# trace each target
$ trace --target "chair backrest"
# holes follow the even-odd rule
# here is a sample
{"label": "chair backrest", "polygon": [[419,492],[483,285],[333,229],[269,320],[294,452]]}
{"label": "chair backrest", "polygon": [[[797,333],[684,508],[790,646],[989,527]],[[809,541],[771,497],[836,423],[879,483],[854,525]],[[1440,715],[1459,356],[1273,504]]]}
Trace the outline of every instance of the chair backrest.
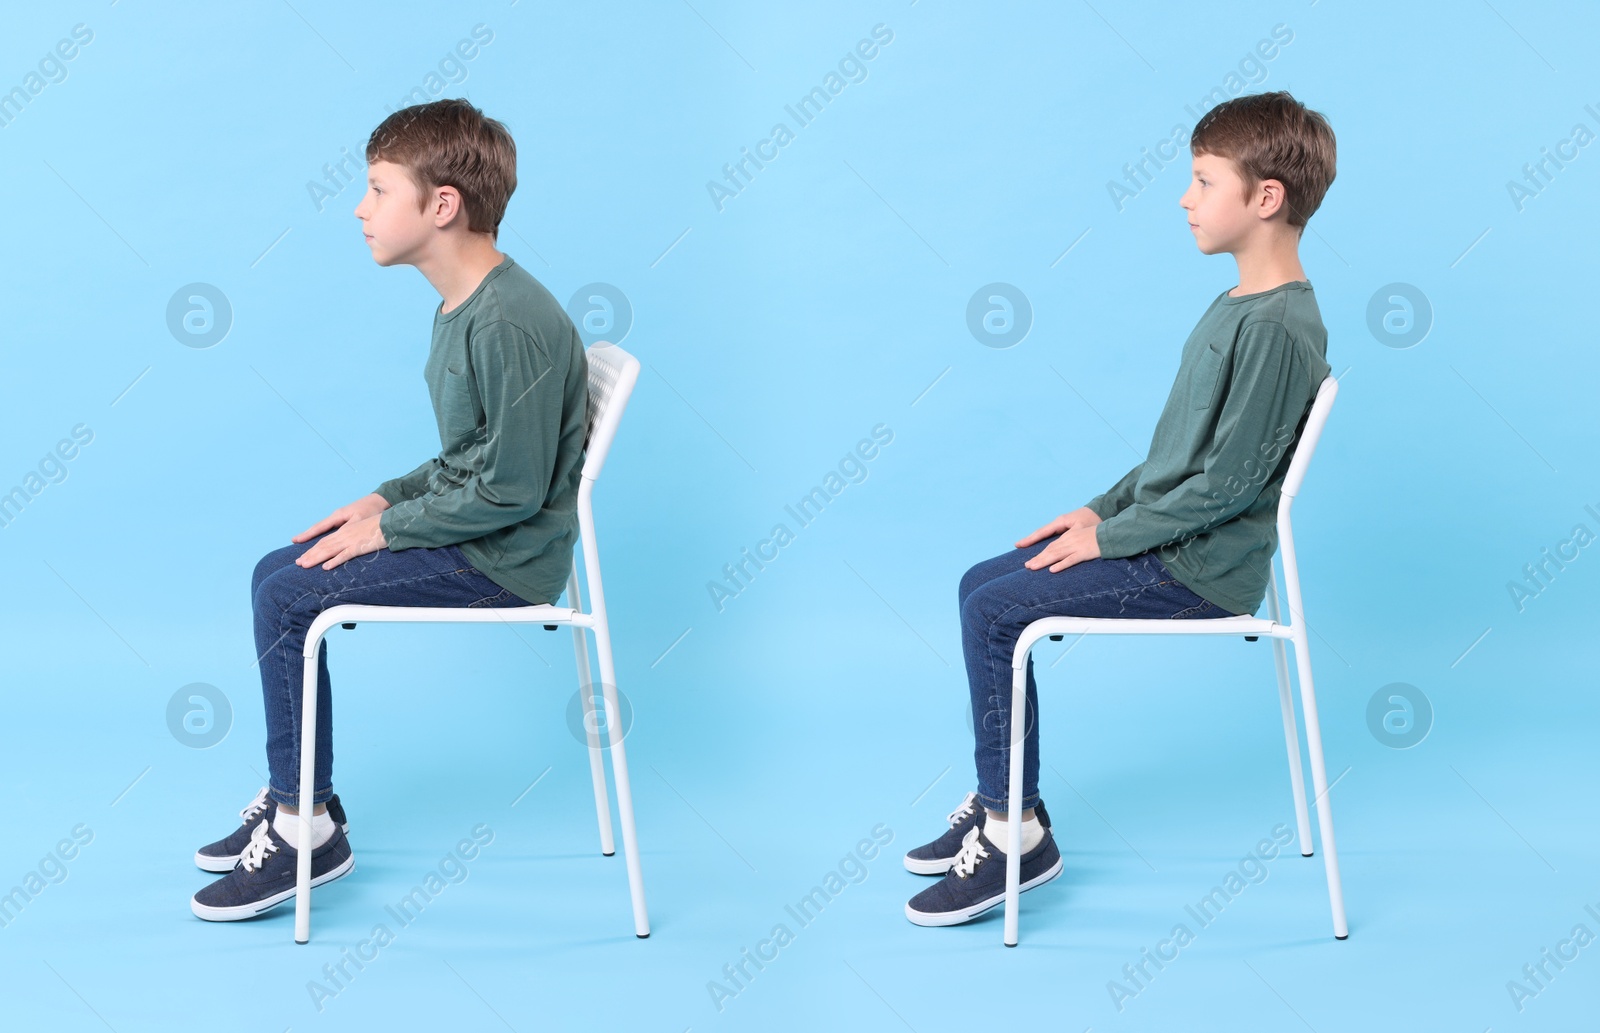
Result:
{"label": "chair backrest", "polygon": [[[1338,390],[1338,380],[1330,374],[1319,387],[1283,483],[1277,513],[1278,549],[1273,562],[1282,570],[1291,626],[1298,627],[1302,624],[1303,601],[1299,577],[1297,553],[1291,530],[1290,509],[1300,489]],[[1281,622],[1274,581],[1269,585],[1268,596],[1272,619]],[[1296,655],[1301,655],[1298,645]]]}
{"label": "chair backrest", "polygon": [[587,354],[589,403],[585,461],[581,476],[592,481],[597,479],[616,434],[624,410],[640,372],[640,363],[635,357],[617,345],[602,341],[588,347]]}
{"label": "chair backrest", "polygon": [[1303,431],[1281,488],[1280,508],[1287,506],[1298,493],[1338,391],[1338,381],[1330,373],[1320,385],[1312,405]]}

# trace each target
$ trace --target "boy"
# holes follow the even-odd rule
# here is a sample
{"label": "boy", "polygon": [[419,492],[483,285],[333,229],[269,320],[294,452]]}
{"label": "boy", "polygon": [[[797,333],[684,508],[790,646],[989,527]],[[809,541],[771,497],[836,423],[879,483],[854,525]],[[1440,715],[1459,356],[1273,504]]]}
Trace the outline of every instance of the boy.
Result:
{"label": "boy", "polygon": [[[971,567],[958,590],[975,731],[978,786],[949,817],[945,834],[905,855],[907,869],[944,878],[908,901],[905,914],[916,925],[939,926],[968,922],[1004,900],[1013,650],[1026,624],[1051,615],[1121,618],[1206,619],[1253,613],[1264,598],[1277,541],[1275,523],[1281,485],[1316,391],[1330,370],[1320,312],[1297,255],[1300,235],[1335,177],[1335,138],[1325,119],[1284,92],[1239,97],[1214,107],[1192,133],[1193,180],[1179,201],[1202,254],[1230,253],[1237,261],[1239,284],[1214,299],[1185,344],[1174,385],[1155,429],[1148,458],[1104,493],[1019,540],[1015,550]],[[1028,660],[1020,887],[1026,891],[1056,878],[1064,866],[1038,793],[1038,718],[1032,660]]]}
{"label": "boy", "polygon": [[[306,630],[320,611],[344,603],[426,606],[503,607],[552,602],[564,591],[577,534],[575,505],[587,426],[587,364],[579,334],[559,304],[528,272],[496,249],[498,226],[516,184],[515,146],[506,128],[463,100],[443,100],[396,111],[373,132],[366,150],[369,189],[354,212],[378,265],[415,265],[440,294],[425,371],[443,449],[438,456],[319,521],[258,562],[252,584],[256,642],[264,693],[270,782],[242,812],[243,824],[229,836],[197,851],[200,868],[229,874],[193,895],[191,910],[203,920],[226,921],[252,917],[295,896],[303,655]],[[331,702],[325,641],[319,650],[312,885],[339,879],[354,868],[343,810],[332,790]]]}

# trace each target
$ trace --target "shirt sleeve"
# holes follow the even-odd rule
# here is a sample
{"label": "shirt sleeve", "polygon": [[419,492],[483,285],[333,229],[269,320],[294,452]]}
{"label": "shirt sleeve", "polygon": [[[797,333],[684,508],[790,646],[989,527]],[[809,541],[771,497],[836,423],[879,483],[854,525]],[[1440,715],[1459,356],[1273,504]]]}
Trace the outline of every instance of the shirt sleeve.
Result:
{"label": "shirt sleeve", "polygon": [[475,331],[468,345],[485,422],[474,450],[481,451],[482,463],[466,463],[462,472],[449,471],[437,490],[393,504],[380,515],[380,527],[392,551],[416,547],[440,547],[474,539],[529,518],[539,510],[547,497],[557,457],[563,413],[565,370],[556,368],[548,352],[538,341],[510,323],[498,320]]}
{"label": "shirt sleeve", "polygon": [[1145,465],[1142,461],[1104,493],[1090,500],[1086,506],[1104,521],[1124,509],[1133,503],[1135,485]]}
{"label": "shirt sleeve", "polygon": [[383,498],[392,506],[403,500],[408,500],[429,492],[432,474],[442,466],[437,456],[426,461],[414,470],[397,478],[387,480],[374,489],[374,493]]}
{"label": "shirt sleeve", "polygon": [[1278,322],[1262,321],[1245,325],[1234,347],[1232,372],[1202,468],[1150,503],[1134,503],[1095,527],[1102,558],[1129,557],[1206,531],[1242,513],[1259,497],[1262,487],[1272,479],[1287,454],[1308,402],[1308,371],[1286,328]]}

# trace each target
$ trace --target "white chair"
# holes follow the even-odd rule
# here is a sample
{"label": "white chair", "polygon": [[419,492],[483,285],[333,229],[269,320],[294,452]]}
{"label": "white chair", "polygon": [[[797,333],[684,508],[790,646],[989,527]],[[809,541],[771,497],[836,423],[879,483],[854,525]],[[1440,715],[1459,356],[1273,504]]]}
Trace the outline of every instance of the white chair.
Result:
{"label": "white chair", "polygon": [[1004,944],[1017,945],[1021,839],[1020,803],[1023,789],[1023,747],[1027,721],[1016,716],[1025,715],[1027,658],[1032,647],[1042,639],[1060,640],[1066,635],[1106,634],[1243,636],[1250,642],[1264,636],[1272,639],[1301,851],[1305,857],[1313,854],[1296,724],[1285,653],[1286,639],[1294,648],[1335,936],[1342,941],[1348,934],[1329,800],[1323,751],[1313,686],[1296,553],[1291,529],[1290,508],[1299,491],[1339,387],[1336,378],[1327,376],[1320,386],[1284,480],[1277,515],[1279,551],[1293,621],[1281,624],[1275,569],[1265,594],[1271,619],[1260,619],[1250,615],[1195,620],[1052,617],[1030,622],[1021,634],[1013,656],[1012,730],[1009,775]]}
{"label": "white chair", "polygon": [[602,750],[597,729],[585,629],[594,634],[636,935],[644,939],[649,933],[613,661],[592,510],[592,493],[640,370],[640,361],[619,347],[599,341],[587,350],[589,403],[586,453],[576,502],[584,573],[591,598],[591,607],[584,611],[576,561],[569,580],[565,608],[551,604],[500,608],[419,607],[352,604],[335,606],[319,614],[307,632],[304,649],[302,746],[300,766],[299,832],[295,940],[302,944],[309,942],[311,853],[318,647],[323,637],[336,623],[352,629],[358,621],[507,623],[538,624],[551,631],[564,623],[572,628],[602,852],[609,857],[614,851]]}

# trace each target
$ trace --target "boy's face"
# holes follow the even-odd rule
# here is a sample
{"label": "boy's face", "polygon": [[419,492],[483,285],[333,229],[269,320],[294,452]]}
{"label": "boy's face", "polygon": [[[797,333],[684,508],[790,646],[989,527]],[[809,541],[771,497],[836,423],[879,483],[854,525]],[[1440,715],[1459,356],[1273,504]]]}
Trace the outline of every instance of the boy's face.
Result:
{"label": "boy's face", "polygon": [[363,223],[363,231],[375,261],[382,266],[413,262],[428,242],[434,223],[421,208],[419,191],[408,170],[403,166],[378,159],[370,164],[368,170],[368,189],[353,213]]}
{"label": "boy's face", "polygon": [[1178,202],[1188,212],[1188,220],[1200,251],[1205,254],[1233,253],[1241,246],[1260,221],[1255,214],[1251,202],[1257,198],[1254,190],[1246,197],[1245,182],[1231,159],[1211,154],[1200,154],[1193,158],[1191,183]]}

